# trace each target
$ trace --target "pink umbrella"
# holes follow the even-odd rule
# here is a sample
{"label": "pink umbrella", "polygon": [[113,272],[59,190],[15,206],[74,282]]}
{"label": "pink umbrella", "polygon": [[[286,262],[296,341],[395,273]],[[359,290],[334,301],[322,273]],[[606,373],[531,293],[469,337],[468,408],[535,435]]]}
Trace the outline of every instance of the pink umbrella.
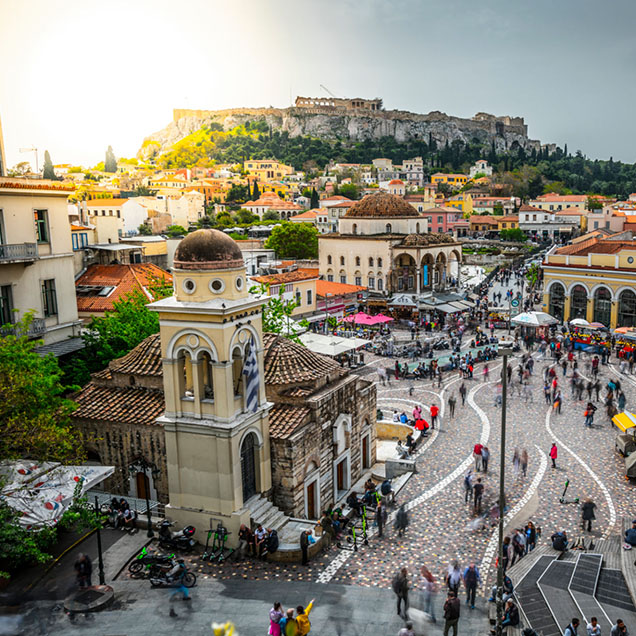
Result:
{"label": "pink umbrella", "polygon": [[373,325],[373,318],[367,314],[363,312],[359,312],[353,315],[345,317],[343,321],[349,322],[353,322],[357,324],[368,325]]}
{"label": "pink umbrella", "polygon": [[374,321],[374,324],[382,324],[394,321],[394,318],[381,314],[380,314],[373,317]]}

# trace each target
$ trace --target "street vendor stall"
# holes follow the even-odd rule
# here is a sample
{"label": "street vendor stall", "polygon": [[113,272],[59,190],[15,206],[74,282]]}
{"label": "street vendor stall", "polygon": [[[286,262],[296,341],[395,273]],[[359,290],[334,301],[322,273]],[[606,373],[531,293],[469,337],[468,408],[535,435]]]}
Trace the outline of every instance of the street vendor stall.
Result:
{"label": "street vendor stall", "polygon": [[311,351],[337,359],[340,363],[347,363],[351,366],[360,366],[364,364],[364,357],[361,351],[370,344],[369,340],[354,337],[349,338],[306,332],[299,336],[300,341]]}
{"label": "street vendor stall", "polygon": [[558,320],[546,312],[534,311],[520,313],[511,319],[511,324],[522,328],[522,335],[524,339],[529,338],[537,340],[542,339],[547,339],[549,335],[549,327],[558,324]]}

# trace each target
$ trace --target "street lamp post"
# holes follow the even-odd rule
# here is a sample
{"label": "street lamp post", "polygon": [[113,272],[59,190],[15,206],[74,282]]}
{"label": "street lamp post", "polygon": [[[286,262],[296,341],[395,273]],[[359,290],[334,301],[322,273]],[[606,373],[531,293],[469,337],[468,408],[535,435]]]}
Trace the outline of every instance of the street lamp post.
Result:
{"label": "street lamp post", "polygon": [[147,484],[144,489],[145,493],[145,498],[147,518],[147,537],[150,538],[154,537],[154,533],[152,527],[150,506],[149,505],[149,481],[147,473],[149,470],[154,480],[159,476],[160,471],[154,463],[148,461],[143,457],[139,457],[134,463],[130,465],[129,470],[133,477],[138,472],[143,472],[143,473],[147,480]]}
{"label": "street lamp post", "polygon": [[99,574],[99,581],[101,586],[105,585],[105,578],[103,556],[102,550],[101,535],[101,528],[100,507],[98,502],[98,498],[99,497],[95,496],[95,514],[98,520],[96,531],[97,544],[98,552]]}
{"label": "street lamp post", "polygon": [[497,584],[496,609],[497,614],[496,631],[497,636],[502,636],[503,604],[503,579],[504,575],[503,566],[503,545],[504,523],[505,479],[506,424],[507,388],[507,379],[508,357],[512,355],[512,349],[507,348],[499,350],[499,354],[503,356],[502,377],[502,388],[501,437],[499,499],[498,555]]}

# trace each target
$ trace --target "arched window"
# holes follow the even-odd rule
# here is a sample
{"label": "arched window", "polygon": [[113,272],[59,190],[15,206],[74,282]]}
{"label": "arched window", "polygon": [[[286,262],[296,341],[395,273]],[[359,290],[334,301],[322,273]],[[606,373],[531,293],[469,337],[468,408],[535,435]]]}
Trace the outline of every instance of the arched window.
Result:
{"label": "arched window", "polygon": [[606,326],[610,326],[611,316],[611,293],[606,287],[599,287],[594,294],[594,309],[593,318],[594,322],[599,322]]}
{"label": "arched window", "polygon": [[179,384],[179,393],[182,398],[193,398],[194,396],[192,365],[192,361],[189,351],[181,350],[178,355],[178,359],[177,363]]}
{"label": "arched window", "polygon": [[329,255],[327,257],[327,263],[331,265],[332,263],[332,257],[333,256]]}
{"label": "arched window", "polygon": [[565,300],[565,287],[559,283],[555,283],[550,287],[549,304],[549,314],[556,318],[561,322],[563,319]]}
{"label": "arched window", "polygon": [[392,228],[391,224],[386,224],[385,231],[388,235],[389,234],[392,232]]}
{"label": "arched window", "polygon": [[369,260],[369,266],[372,267],[374,266],[374,259],[373,257],[369,257],[368,262]]}
{"label": "arched window", "polygon": [[586,319],[587,309],[587,291],[582,285],[577,285],[570,291],[570,314],[567,320],[572,320],[578,318]]}
{"label": "arched window", "polygon": [[234,396],[237,397],[243,395],[243,358],[241,350],[239,347],[235,347],[232,353],[233,388]]}
{"label": "arched window", "polygon": [[356,266],[360,266],[360,258],[358,255],[355,259],[355,264]]}
{"label": "arched window", "polygon": [[377,263],[380,268],[383,266],[383,262],[381,257],[378,258],[378,263]]}
{"label": "arched window", "polygon": [[352,227],[352,232],[354,235],[357,234],[357,224],[354,223]]}
{"label": "arched window", "polygon": [[203,351],[198,355],[199,365],[199,374],[201,386],[200,387],[200,394],[202,399],[213,400],[214,398],[214,392],[212,366],[212,359],[210,355],[207,351]]}
{"label": "arched window", "polygon": [[420,234],[420,224],[418,223],[416,223],[416,233]]}
{"label": "arched window", "polygon": [[630,290],[623,290],[619,296],[618,317],[618,327],[631,327],[636,326],[636,294]]}
{"label": "arched window", "polygon": [[341,256],[340,259],[340,265],[343,266],[345,265],[345,260],[344,256]]}

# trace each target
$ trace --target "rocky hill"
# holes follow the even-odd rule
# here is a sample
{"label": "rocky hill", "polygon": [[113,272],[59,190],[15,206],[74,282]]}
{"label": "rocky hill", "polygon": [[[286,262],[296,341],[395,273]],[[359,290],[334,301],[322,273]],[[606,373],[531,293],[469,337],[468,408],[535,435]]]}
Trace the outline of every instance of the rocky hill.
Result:
{"label": "rocky hill", "polygon": [[207,124],[214,122],[222,126],[225,132],[248,121],[263,120],[273,130],[286,131],[290,137],[305,136],[354,142],[393,136],[398,142],[421,140],[429,144],[433,141],[440,147],[457,140],[467,143],[479,143],[490,149],[494,141],[496,153],[514,151],[520,147],[528,152],[542,148],[540,141],[528,139],[526,126],[522,117],[496,116],[485,113],[478,113],[470,119],[459,118],[437,111],[426,114],[419,114],[395,110],[381,110],[373,111],[357,108],[323,106],[308,107],[272,108],[241,108],[217,111],[178,109],[173,110],[173,121],[164,128],[145,139],[138,153],[139,158],[148,159],[170,150],[174,144]]}

